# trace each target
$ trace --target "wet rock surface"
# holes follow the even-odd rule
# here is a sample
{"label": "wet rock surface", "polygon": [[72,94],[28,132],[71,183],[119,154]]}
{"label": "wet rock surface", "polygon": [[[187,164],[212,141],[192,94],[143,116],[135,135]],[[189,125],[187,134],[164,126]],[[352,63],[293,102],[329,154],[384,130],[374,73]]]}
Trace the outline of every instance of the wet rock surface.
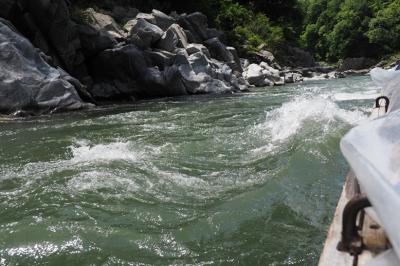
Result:
{"label": "wet rock surface", "polygon": [[89,106],[79,96],[76,87],[84,88],[78,81],[70,76],[61,69],[57,69],[47,64],[40,55],[40,51],[31,44],[25,37],[21,36],[15,28],[7,21],[0,19],[0,112],[7,113],[19,112],[17,110],[22,110],[41,113],[44,112],[52,112],[81,109]]}

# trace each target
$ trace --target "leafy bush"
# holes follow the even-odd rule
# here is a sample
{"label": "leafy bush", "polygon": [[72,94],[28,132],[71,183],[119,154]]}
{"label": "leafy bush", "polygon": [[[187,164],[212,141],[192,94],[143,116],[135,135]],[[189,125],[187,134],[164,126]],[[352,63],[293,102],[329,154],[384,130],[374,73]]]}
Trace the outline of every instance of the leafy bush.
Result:
{"label": "leafy bush", "polygon": [[283,30],[281,27],[273,25],[267,16],[261,13],[255,13],[251,10],[240,4],[229,0],[224,0],[219,14],[215,20],[218,27],[227,32],[228,42],[237,47],[241,53],[246,53],[252,51],[257,51],[259,46],[264,44],[265,45],[272,50],[276,49],[280,45],[285,42]]}
{"label": "leafy bush", "polygon": [[388,53],[400,49],[400,0],[395,0],[383,9],[378,11],[375,18],[372,19],[369,23],[369,29],[366,35],[368,36],[370,42],[380,44]]}

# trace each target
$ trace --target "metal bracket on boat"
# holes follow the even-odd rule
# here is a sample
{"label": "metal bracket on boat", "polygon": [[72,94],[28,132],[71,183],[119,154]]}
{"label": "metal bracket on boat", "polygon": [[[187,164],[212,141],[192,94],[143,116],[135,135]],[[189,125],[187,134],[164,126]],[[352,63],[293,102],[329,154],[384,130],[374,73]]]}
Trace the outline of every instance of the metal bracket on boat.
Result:
{"label": "metal bracket on boat", "polygon": [[385,96],[381,96],[377,98],[376,97],[375,103],[375,107],[377,108],[384,107],[380,105],[380,100],[385,100],[385,106],[384,104],[385,110],[386,113],[388,110],[388,109],[390,102],[389,98]]}
{"label": "metal bracket on boat", "polygon": [[371,204],[367,197],[363,195],[355,195],[346,205],[343,211],[342,224],[342,229],[341,240],[337,246],[338,251],[347,252],[354,256],[361,254],[364,247],[363,243],[362,238],[359,233],[362,227],[364,212],[361,213],[360,221],[357,226],[357,218],[361,212],[364,208],[371,207]]}

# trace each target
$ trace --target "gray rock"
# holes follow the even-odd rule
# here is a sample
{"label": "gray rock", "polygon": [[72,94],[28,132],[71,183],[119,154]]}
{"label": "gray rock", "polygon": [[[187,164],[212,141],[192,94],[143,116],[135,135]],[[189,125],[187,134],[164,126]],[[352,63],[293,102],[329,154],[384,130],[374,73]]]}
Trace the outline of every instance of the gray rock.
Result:
{"label": "gray rock", "polygon": [[170,16],[167,15],[159,10],[153,9],[151,14],[155,19],[155,24],[163,30],[167,30],[172,24],[176,23],[176,20]]}
{"label": "gray rock", "polygon": [[174,52],[176,48],[186,48],[188,45],[188,43],[186,35],[183,29],[177,24],[172,24],[168,29],[163,35],[157,45],[158,48],[171,52]]}
{"label": "gray rock", "polygon": [[186,51],[185,49],[181,48],[177,48],[175,52],[176,52],[176,55],[174,63],[176,65],[185,65],[189,64],[189,55]]}
{"label": "gray rock", "polygon": [[198,43],[202,41],[197,41],[195,36],[188,30],[184,30],[185,33],[188,39],[188,42],[191,43]]}
{"label": "gray rock", "polygon": [[104,100],[117,99],[122,96],[122,93],[118,90],[116,86],[110,83],[104,82],[98,82],[93,85],[90,90],[91,95],[94,97],[99,100]]}
{"label": "gray rock", "polygon": [[274,79],[277,78],[279,79],[280,75],[280,71],[279,70],[272,67],[268,64],[265,62],[261,62],[260,64],[260,68],[261,66],[264,70],[262,71],[267,74],[269,77]]}
{"label": "gray rock", "polygon": [[248,68],[249,64],[250,66],[250,62],[249,60],[244,58],[240,58],[240,61],[242,69],[244,69]]}
{"label": "gray rock", "polygon": [[158,67],[162,70],[169,66],[172,66],[175,61],[176,56],[177,55],[166,51],[160,50],[151,50],[153,51],[146,50],[145,52],[147,56],[151,59],[151,65],[154,65]]}
{"label": "gray rock", "polygon": [[283,85],[284,83],[284,78],[280,76],[280,71],[271,67],[267,64],[268,63],[263,62],[260,65],[256,64],[250,64],[247,68],[243,73],[243,75],[247,80],[250,84],[259,87],[277,85]]}
{"label": "gray rock", "polygon": [[[244,90],[246,85],[239,85],[237,80],[229,66],[218,61],[209,59],[201,52],[196,53],[189,56],[185,49],[181,48],[177,48],[175,56],[166,52],[142,51],[132,45],[106,50],[100,53],[92,63],[92,71],[95,75],[97,80],[108,83],[118,89],[118,95],[124,95],[136,97],[151,97],[172,96],[190,94],[213,93],[223,93]],[[115,84],[116,80],[121,83],[130,91],[121,91]],[[113,90],[109,89],[105,92],[98,93],[103,95]],[[159,59],[158,65],[153,64]],[[170,63],[173,57],[173,64]]]}
{"label": "gray rock", "polygon": [[[115,87],[118,91],[108,97],[120,97],[122,94],[128,97],[152,97],[173,96],[187,94],[183,87],[177,85],[181,84],[176,81],[180,75],[177,66],[171,66],[161,70],[157,67],[151,66],[151,59],[146,57],[146,53],[140,50],[135,45],[128,45],[107,50],[99,54],[92,62],[92,71],[96,77],[96,79]],[[106,92],[113,92],[110,89]]]}
{"label": "gray rock", "polygon": [[259,51],[250,53],[250,57],[253,62],[262,63],[260,62],[265,62],[267,63],[274,68],[279,70],[282,68],[276,60],[275,57],[271,52],[264,49],[262,49]]}
{"label": "gray rock", "polygon": [[98,30],[103,30],[108,32],[109,34],[118,39],[122,39],[125,37],[121,28],[120,27],[110,15],[104,14],[97,12],[92,8],[89,8],[85,10],[84,9],[83,14],[86,18],[85,22],[93,27]]}
{"label": "gray rock", "polygon": [[[150,47],[160,40],[163,35],[163,31],[157,26],[143,19],[137,19],[128,22],[131,26],[128,38],[130,43],[132,43],[139,47],[144,49]],[[124,26],[127,28],[127,25]]]}
{"label": "gray rock", "polygon": [[[205,35],[205,37],[198,33],[197,27],[196,27],[187,19],[187,15],[185,14],[181,14],[183,15],[180,15],[176,18],[178,23],[185,31],[187,36],[190,43],[201,43],[207,38]],[[206,31],[205,28],[204,31]]]}
{"label": "gray rock", "polygon": [[137,19],[132,19],[128,21],[124,24],[123,29],[127,34],[129,34],[133,26],[137,23]]}
{"label": "gray rock", "polygon": [[140,20],[138,19],[143,19],[152,24],[156,24],[156,17],[155,19],[154,15],[145,13],[138,13],[135,18],[135,19]]}
{"label": "gray rock", "polygon": [[[97,77],[101,77],[121,80],[132,81],[133,86],[136,82],[133,80],[138,80],[145,75],[145,70],[148,65],[148,61],[145,56],[145,54],[134,45],[125,45],[127,46],[113,48],[103,51],[93,58],[90,63],[93,75]],[[134,94],[135,87],[132,87],[131,93]]]}
{"label": "gray rock", "polygon": [[243,74],[244,76],[247,80],[250,85],[253,85],[258,86],[256,85],[262,86],[264,85],[263,81],[265,80],[266,76],[262,71],[263,71],[263,68],[256,64],[250,64]]}
{"label": "gray rock", "polygon": [[199,12],[196,12],[189,14],[186,18],[192,26],[194,30],[193,34],[195,34],[199,36],[201,40],[207,40],[208,38],[207,30],[208,28],[207,17],[203,14]]}
{"label": "gray rock", "polygon": [[[17,110],[30,110],[44,112],[53,112],[67,110],[75,110],[90,106],[83,102],[73,85],[65,78],[66,73],[50,66],[44,61],[37,51],[29,41],[18,33],[15,28],[9,26],[9,23],[0,18],[0,112],[7,113],[11,113]],[[71,76],[70,80],[74,80]]]}
{"label": "gray rock", "polygon": [[285,84],[285,80],[284,77],[280,77],[279,79],[273,80],[274,84],[274,85],[279,86],[284,85]]}
{"label": "gray rock", "polygon": [[287,83],[292,83],[301,82],[303,79],[301,74],[293,72],[289,72],[284,74],[284,82]]}
{"label": "gray rock", "polygon": [[231,53],[233,57],[233,61],[234,61],[236,65],[235,64],[236,70],[237,68],[240,72],[240,74],[243,70],[241,66],[241,62],[236,49],[233,47],[227,47],[227,50]]}
{"label": "gray rock", "polygon": [[193,70],[196,74],[200,74],[203,73],[208,75],[212,75],[212,68],[210,63],[207,57],[200,51],[199,52],[192,54],[189,56],[188,61]]}
{"label": "gray rock", "polygon": [[346,76],[341,72],[335,72],[335,78],[345,78]]}
{"label": "gray rock", "polygon": [[93,27],[89,25],[77,25],[77,30],[79,34],[80,39],[82,48],[86,56],[92,56],[102,51],[116,46],[118,42],[107,32],[103,30],[98,30]]}
{"label": "gray rock", "polygon": [[237,71],[242,72],[242,68],[241,67],[240,62],[236,61],[234,56],[224,44],[217,38],[213,38],[204,42],[204,43],[209,50],[210,52],[212,57],[217,59],[226,63],[233,69]]}
{"label": "gray rock", "polygon": [[204,45],[200,44],[195,44],[191,43],[193,44],[188,44],[186,48],[187,53],[190,55],[195,53],[200,52],[204,54],[209,58],[211,58],[211,56],[208,50]]}

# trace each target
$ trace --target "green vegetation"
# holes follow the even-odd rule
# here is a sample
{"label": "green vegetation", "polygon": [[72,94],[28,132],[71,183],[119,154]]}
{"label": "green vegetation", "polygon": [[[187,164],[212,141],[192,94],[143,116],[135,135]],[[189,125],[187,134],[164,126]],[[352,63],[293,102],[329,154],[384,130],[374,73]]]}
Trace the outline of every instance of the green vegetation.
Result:
{"label": "green vegetation", "polygon": [[391,1],[385,0],[305,0],[305,10],[304,31],[300,37],[301,44],[307,49],[314,53],[319,60],[335,61],[347,57],[365,57],[378,58],[384,55],[394,53],[400,49],[400,0]]}
{"label": "green vegetation", "polygon": [[218,14],[215,21],[217,27],[225,31],[227,34],[228,39],[232,45],[239,48],[240,52],[253,51],[258,49],[262,45],[268,45],[269,48],[274,50],[285,42],[283,27],[278,26],[274,26],[266,15],[261,13],[255,13],[249,9],[237,3],[230,1],[223,1],[222,8],[220,14]]}
{"label": "green vegetation", "polygon": [[[181,11],[193,9],[200,10],[209,16],[211,24],[223,30],[227,33],[228,42],[238,48],[242,54],[247,52],[256,50],[262,45],[273,51],[280,50],[285,45],[299,46],[313,53],[319,61],[335,62],[346,57],[360,57],[381,58],[386,55],[399,53],[400,49],[400,0],[265,0],[203,0],[190,7],[181,6]],[[169,1],[174,8],[174,1]]]}
{"label": "green vegetation", "polygon": [[[240,53],[244,55],[249,52],[264,47],[272,51],[281,51],[286,45],[299,46],[313,53],[318,61],[334,62],[347,57],[362,57],[379,58],[400,52],[400,0],[245,0],[206,0],[190,1],[168,0],[116,0],[111,3],[118,2],[124,4],[134,6],[145,12],[149,12],[153,7],[168,13],[169,11],[188,12],[200,11],[209,17],[209,24],[225,31],[228,43],[238,48]],[[108,1],[91,1],[104,5]],[[84,0],[76,0],[82,2],[88,2]]]}

